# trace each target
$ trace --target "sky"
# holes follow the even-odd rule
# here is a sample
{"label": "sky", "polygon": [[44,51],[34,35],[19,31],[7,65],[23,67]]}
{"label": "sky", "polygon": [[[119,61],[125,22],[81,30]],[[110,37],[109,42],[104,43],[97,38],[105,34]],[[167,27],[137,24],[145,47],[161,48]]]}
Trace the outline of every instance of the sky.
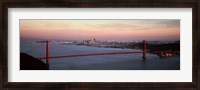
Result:
{"label": "sky", "polygon": [[180,20],[169,19],[150,19],[138,20],[134,19],[122,20],[35,20],[24,19],[20,20],[20,39],[23,40],[75,40],[79,41],[86,40],[91,40],[93,39],[107,41],[138,41],[142,40],[155,41],[175,41],[180,40]]}

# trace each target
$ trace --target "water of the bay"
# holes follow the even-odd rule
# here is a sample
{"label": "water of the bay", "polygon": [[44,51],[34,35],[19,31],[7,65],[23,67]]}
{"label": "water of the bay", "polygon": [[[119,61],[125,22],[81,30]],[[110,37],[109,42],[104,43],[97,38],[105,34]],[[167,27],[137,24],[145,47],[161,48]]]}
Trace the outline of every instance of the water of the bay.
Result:
{"label": "water of the bay", "polygon": [[[147,53],[147,57],[145,61],[144,59],[143,61],[142,54],[126,54],[106,55],[92,56],[72,57],[66,58],[50,59],[50,69],[53,70],[180,70],[180,56],[176,56],[170,57],[161,58],[158,56],[154,54]],[[65,55],[86,54],[94,53],[111,52],[117,52],[138,51],[142,51],[140,50],[134,49],[130,49],[110,48],[102,48],[89,46],[73,45],[63,45],[56,43],[51,43],[50,46],[50,56],[61,56]],[[43,43],[37,43],[27,42],[25,43],[20,43],[20,52],[24,52],[36,58],[45,57],[46,52],[45,49],[45,44]],[[41,61],[45,62],[45,59]]]}

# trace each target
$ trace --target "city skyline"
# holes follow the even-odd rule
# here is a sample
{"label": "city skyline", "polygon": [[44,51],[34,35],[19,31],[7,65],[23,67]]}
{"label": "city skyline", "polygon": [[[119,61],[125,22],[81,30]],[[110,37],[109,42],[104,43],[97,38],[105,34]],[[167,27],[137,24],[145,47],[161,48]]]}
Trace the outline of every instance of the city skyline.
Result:
{"label": "city skyline", "polygon": [[149,19],[145,20],[20,20],[20,39],[23,40],[27,40],[25,39],[32,40],[76,40],[78,41],[95,39],[105,41],[138,41],[142,40],[157,41],[175,41],[180,40],[180,20],[165,20],[160,19],[156,20],[152,19],[148,20]]}

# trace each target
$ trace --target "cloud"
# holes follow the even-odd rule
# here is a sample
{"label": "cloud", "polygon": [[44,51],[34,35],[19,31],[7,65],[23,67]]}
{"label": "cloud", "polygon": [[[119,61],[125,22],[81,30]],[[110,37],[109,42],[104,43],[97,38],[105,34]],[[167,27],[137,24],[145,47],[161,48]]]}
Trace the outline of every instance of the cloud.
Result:
{"label": "cloud", "polygon": [[142,24],[147,25],[152,25],[160,27],[166,27],[171,28],[178,27],[176,28],[180,27],[180,20],[176,19],[152,19],[154,20],[150,19],[151,20],[146,19],[148,20],[144,20],[138,21]]}
{"label": "cloud", "polygon": [[134,27],[138,27],[136,26],[131,24],[119,23],[114,23],[110,24],[100,24],[96,26],[98,27],[109,28],[109,27],[113,28],[114,27],[121,28]]}
{"label": "cloud", "polygon": [[127,31],[138,30],[148,30],[152,28],[150,27],[148,27],[140,25],[129,23],[113,23],[109,24],[98,24],[94,26],[93,24],[93,27],[104,29],[110,30],[109,29],[111,30],[121,31],[125,31],[129,30]]}
{"label": "cloud", "polygon": [[180,28],[180,20],[174,20],[176,19],[171,20],[159,19],[148,19],[144,20],[112,20],[116,22],[113,23],[101,24],[92,25],[88,24],[89,27],[93,27],[110,30],[122,31],[133,30],[131,31],[136,30],[150,30],[154,29],[167,30],[167,29],[169,30],[173,28]]}

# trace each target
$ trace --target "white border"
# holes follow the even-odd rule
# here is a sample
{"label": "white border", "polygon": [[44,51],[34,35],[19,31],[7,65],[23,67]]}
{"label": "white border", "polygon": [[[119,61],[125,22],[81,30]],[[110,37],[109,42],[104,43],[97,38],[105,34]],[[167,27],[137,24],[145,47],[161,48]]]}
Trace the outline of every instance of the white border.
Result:
{"label": "white border", "polygon": [[[8,23],[9,21],[8,30],[8,45],[9,43],[8,50],[8,81],[11,82],[192,82],[192,8],[94,8],[37,8],[8,8]],[[181,42],[181,70],[56,70],[42,71],[38,70],[34,71],[22,71],[24,70],[19,71],[19,19],[180,19],[181,21],[181,38],[180,36]]]}

